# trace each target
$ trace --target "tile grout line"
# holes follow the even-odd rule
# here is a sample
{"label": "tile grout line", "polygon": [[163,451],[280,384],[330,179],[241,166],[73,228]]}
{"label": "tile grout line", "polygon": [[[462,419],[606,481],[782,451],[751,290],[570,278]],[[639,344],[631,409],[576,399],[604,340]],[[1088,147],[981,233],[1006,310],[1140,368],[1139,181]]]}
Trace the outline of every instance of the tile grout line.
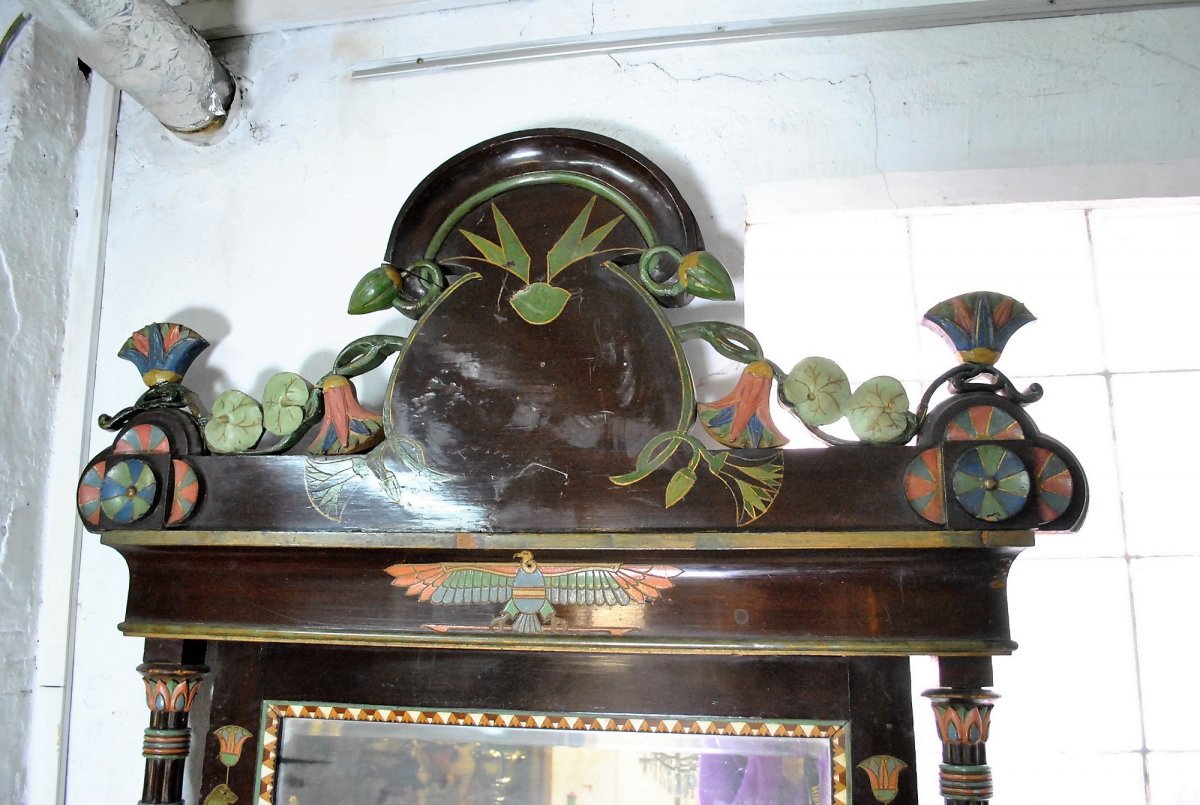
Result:
{"label": "tile grout line", "polygon": [[[1141,759],[1144,801],[1151,805],[1151,782],[1149,770],[1142,665],[1132,565],[1133,558],[1130,552],[1127,517],[1122,479],[1122,466],[1117,428],[1113,382],[1105,322],[1103,298],[1099,281],[1093,225],[1093,209],[1083,210],[1087,238],[1094,307],[1099,316],[1099,331],[1103,370],[1101,374],[1104,380],[1107,395],[1111,442],[1116,460],[1114,469],[1118,494],[1118,507],[1124,552],[1125,575],[1130,614],[1131,633],[1138,714],[1140,748],[1137,753]],[[1158,374],[1163,372],[1154,371],[1123,372],[1122,374]]]}
{"label": "tile grout line", "polygon": [[1115,467],[1120,524],[1125,551],[1123,557],[1130,614],[1131,633],[1137,702],[1140,746],[1138,753],[1141,759],[1144,799],[1150,804],[1150,785],[1141,660],[1131,557],[1128,539],[1128,529],[1122,479],[1122,466],[1117,428],[1113,387],[1113,374],[1109,369],[1109,359],[1102,304],[1096,261],[1096,253],[1092,225],[1092,210],[1084,210],[1088,242],[1094,303],[1100,314],[1100,329],[1101,351],[1105,368],[1102,374],[1108,399],[1110,427],[1110,437],[1116,458]]}

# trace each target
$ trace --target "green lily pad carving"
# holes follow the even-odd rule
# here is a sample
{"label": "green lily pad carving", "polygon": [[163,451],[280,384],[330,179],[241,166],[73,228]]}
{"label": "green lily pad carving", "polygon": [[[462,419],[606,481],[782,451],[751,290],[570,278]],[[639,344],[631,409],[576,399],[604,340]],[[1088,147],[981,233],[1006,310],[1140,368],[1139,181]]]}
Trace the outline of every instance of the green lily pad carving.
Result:
{"label": "green lily pad carving", "polygon": [[238,390],[228,390],[220,395],[214,402],[211,417],[204,429],[204,435],[210,449],[215,452],[228,454],[242,452],[252,448],[263,435],[263,415],[258,403],[248,395]]}
{"label": "green lily pad carving", "polygon": [[782,385],[782,393],[804,423],[815,426],[831,424],[841,418],[851,395],[848,378],[839,365],[830,359],[819,357],[806,357],[795,365]]}
{"label": "green lily pad carving", "polygon": [[854,433],[862,440],[878,443],[887,442],[897,439],[907,432],[911,415],[908,411],[909,401],[904,387],[897,379],[887,376],[877,376],[863,383],[849,399],[846,410],[846,416]]}
{"label": "green lily pad carving", "polygon": [[510,304],[523,320],[533,325],[545,325],[555,320],[562,312],[571,296],[568,290],[542,282],[534,283],[510,296]]}
{"label": "green lily pad carving", "polygon": [[264,390],[263,411],[263,423],[267,431],[278,436],[287,436],[298,429],[315,401],[312,391],[312,386],[302,377],[292,372],[282,372],[274,375],[268,382]]}

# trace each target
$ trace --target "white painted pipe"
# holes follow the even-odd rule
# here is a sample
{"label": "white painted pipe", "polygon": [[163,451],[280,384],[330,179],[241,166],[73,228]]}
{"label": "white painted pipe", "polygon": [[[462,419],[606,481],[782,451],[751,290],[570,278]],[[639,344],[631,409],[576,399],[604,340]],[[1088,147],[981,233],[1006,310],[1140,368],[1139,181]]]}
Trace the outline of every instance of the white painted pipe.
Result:
{"label": "white painted pipe", "polygon": [[190,139],[202,139],[219,130],[227,118],[235,90],[234,81],[224,67],[215,59],[207,43],[175,13],[164,0],[21,0],[36,20],[52,30],[72,48],[79,58],[116,87],[130,94],[168,129]]}

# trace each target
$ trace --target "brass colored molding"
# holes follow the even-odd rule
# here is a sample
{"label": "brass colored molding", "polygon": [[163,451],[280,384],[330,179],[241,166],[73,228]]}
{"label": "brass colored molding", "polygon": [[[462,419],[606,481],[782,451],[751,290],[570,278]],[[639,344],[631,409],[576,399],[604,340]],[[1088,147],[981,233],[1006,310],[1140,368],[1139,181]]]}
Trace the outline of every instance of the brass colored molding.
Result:
{"label": "brass colored molding", "polygon": [[539,533],[535,534],[443,532],[287,532],[249,531],[123,530],[104,532],[101,541],[107,546],[338,548],[353,548],[467,550],[557,550],[688,551],[877,549],[1022,548],[1034,546],[1034,533],[1027,530],[997,531],[910,531],[715,533]]}
{"label": "brass colored molding", "polygon": [[412,632],[400,633],[306,629],[258,628],[240,625],[163,623],[148,621],[125,621],[118,626],[125,636],[148,638],[388,647],[622,654],[637,653],[740,656],[988,656],[1012,654],[1017,644],[1011,640],[903,639],[877,639],[850,637],[833,637],[816,640],[779,638],[751,642],[737,639],[590,637],[584,638],[560,635],[520,636],[509,633],[445,634]]}

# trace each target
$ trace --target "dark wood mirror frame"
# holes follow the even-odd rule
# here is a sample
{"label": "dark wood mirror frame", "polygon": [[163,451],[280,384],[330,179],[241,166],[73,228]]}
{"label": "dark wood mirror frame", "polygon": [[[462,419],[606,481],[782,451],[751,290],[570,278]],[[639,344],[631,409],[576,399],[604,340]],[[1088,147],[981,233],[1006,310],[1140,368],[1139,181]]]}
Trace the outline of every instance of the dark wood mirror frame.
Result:
{"label": "dark wood mirror frame", "polygon": [[[838,802],[917,802],[909,656],[937,656],[942,687],[928,692],[943,749],[941,792],[951,805],[986,802],[992,794],[985,749],[992,705],[991,656],[1011,653],[1006,590],[1007,569],[1038,531],[1075,531],[1087,510],[1087,480],[1071,452],[1039,431],[1026,410],[1041,388],[1020,391],[994,366],[1010,334],[1034,317],[1012,298],[981,291],[936,304],[925,317],[951,341],[960,358],[912,408],[898,381],[880,376],[854,387],[833,361],[809,357],[787,373],[767,358],[751,332],[723,321],[672,325],[662,311],[699,297],[732,299],[733,286],[669,177],[639,154],[604,137],[577,131],[539,130],[498,137],[449,160],[415,190],[398,215],[382,266],[366,274],[351,294],[350,313],[396,308],[417,321],[408,336],[372,335],[350,343],[316,384],[289,372],[274,376],[259,399],[229,390],[207,406],[182,384],[187,367],[207,342],[179,323],[154,323],[132,335],[119,354],[138,366],[149,389],[129,408],[100,420],[116,439],[83,470],[78,497],[80,517],[128,562],[131,584],[123,633],[146,639],[144,677],[150,714],[142,804],[181,803],[193,701],[200,701],[213,733],[197,742],[204,803],[273,802],[272,701],[445,715],[535,713],[625,719],[631,730],[669,732],[680,724],[811,722],[846,725]],[[681,343],[699,339],[746,369],[724,399],[698,403]],[[379,413],[359,404],[352,380],[395,356],[390,385]],[[789,450],[770,416],[773,399],[827,446]],[[823,428],[844,416],[857,440],[830,436]]]}

